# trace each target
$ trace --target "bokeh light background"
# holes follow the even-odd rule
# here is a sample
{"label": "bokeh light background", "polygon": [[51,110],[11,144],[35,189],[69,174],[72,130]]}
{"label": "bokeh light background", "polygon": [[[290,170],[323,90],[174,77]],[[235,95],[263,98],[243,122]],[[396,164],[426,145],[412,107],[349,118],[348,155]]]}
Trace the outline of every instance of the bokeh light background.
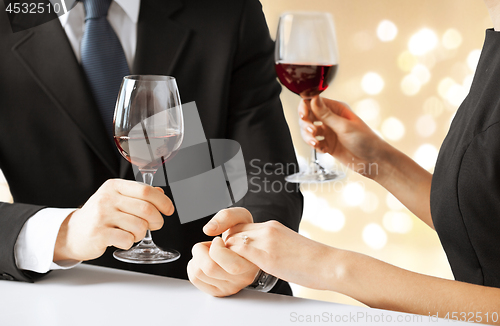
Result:
{"label": "bokeh light background", "polygon": [[[340,55],[339,71],[332,86],[322,94],[326,97],[344,101],[387,141],[414,159],[432,173],[439,148],[458,106],[468,92],[484,38],[485,29],[492,27],[486,8],[481,0],[278,0],[261,0],[273,39],[281,12],[292,10],[328,11],[334,16]],[[303,235],[335,247],[361,252],[406,269],[439,277],[453,278],[448,262],[436,234],[411,213],[393,196],[377,184],[353,173],[349,173],[344,182],[318,185],[302,186],[305,199],[305,209],[300,231]],[[302,140],[299,133],[297,108],[299,97],[283,88],[282,100],[300,164],[305,165],[310,155],[310,149]],[[293,285],[295,296],[359,305],[357,301],[333,292],[317,291]],[[12,201],[7,185],[0,172],[0,201]],[[336,163],[331,157],[324,155],[320,158],[325,165],[331,166]]]}
{"label": "bokeh light background", "polygon": [[[272,38],[275,36],[279,16],[282,12],[296,10],[326,11],[333,14],[339,49],[339,71],[331,87],[324,92],[324,96],[345,102],[387,141],[414,159],[427,170],[433,171],[438,151],[456,111],[469,89],[484,39],[485,29],[493,27],[483,1],[475,0],[261,0]],[[342,184],[302,185],[305,198],[305,208],[300,230],[303,235],[335,247],[361,252],[408,270],[445,278],[454,278],[436,233],[424,224],[383,188],[372,181],[350,172]],[[310,149],[300,136],[297,109],[299,97],[284,88],[281,97],[300,163],[305,165],[310,156]],[[333,292],[319,291],[293,286],[295,296],[360,305],[357,301]],[[321,157],[325,165],[334,164],[332,157]]]}

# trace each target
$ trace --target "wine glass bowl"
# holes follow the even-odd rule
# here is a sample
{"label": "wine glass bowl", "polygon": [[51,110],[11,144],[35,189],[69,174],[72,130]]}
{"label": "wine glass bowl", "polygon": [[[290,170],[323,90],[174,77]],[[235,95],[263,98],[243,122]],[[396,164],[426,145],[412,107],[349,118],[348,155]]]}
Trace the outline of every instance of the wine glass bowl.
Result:
{"label": "wine glass bowl", "polygon": [[[113,120],[114,140],[121,155],[129,162],[137,167],[141,174],[145,184],[152,185],[154,175],[162,164],[173,157],[182,144],[184,132],[184,123],[179,94],[176,83],[175,78],[169,76],[133,75],[124,77],[118,97]],[[131,263],[144,264],[154,264],[171,262],[179,258],[181,254],[174,250],[164,250],[154,245],[149,229],[146,235],[142,241],[134,247],[128,250],[116,250],[113,255],[118,260]]]}
{"label": "wine glass bowl", "polygon": [[327,88],[335,76],[337,69],[337,65],[311,65],[287,63],[276,63],[276,70],[278,77],[283,85],[296,94],[300,95],[304,99],[308,100],[318,95]]}
{"label": "wine glass bowl", "polygon": [[[278,26],[275,49],[275,63],[276,73],[281,83],[291,91],[298,95],[307,102],[328,88],[336,74],[338,66],[338,52],[335,31],[332,17],[329,13],[317,12],[288,12],[281,15]],[[312,159],[307,171],[300,172],[286,177],[287,182],[300,183],[320,182],[338,180],[344,178],[345,174],[339,171],[329,171],[320,165],[315,149],[312,149]]]}

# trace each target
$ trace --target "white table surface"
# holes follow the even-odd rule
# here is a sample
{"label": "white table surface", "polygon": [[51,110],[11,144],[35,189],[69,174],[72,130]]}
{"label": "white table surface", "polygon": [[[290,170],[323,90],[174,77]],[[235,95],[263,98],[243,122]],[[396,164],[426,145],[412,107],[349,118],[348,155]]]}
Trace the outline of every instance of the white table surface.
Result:
{"label": "white table surface", "polygon": [[305,299],[245,290],[233,296],[224,298],[215,298],[198,290],[188,281],[87,265],[81,265],[73,269],[54,271],[35,284],[10,281],[0,281],[0,326],[76,325],[136,326],[177,325],[228,325],[232,326],[257,325],[331,325],[335,324],[356,325],[425,325],[450,324],[447,320],[430,320],[429,316],[420,316]]}

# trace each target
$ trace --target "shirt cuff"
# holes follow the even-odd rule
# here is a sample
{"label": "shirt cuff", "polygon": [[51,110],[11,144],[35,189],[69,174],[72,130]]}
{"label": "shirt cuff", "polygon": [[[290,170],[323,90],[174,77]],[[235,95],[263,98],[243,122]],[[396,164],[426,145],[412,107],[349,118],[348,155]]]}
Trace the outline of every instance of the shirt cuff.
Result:
{"label": "shirt cuff", "polygon": [[79,264],[79,261],[67,260],[61,261],[54,263],[53,258],[54,249],[60,227],[68,215],[76,209],[44,208],[32,216],[23,226],[18,237],[14,248],[14,252],[16,264],[19,269],[33,271],[39,273],[46,273],[51,270],[56,269],[69,269]]}
{"label": "shirt cuff", "polygon": [[63,261],[51,262],[50,269],[51,270],[64,269],[62,270],[69,269],[70,269],[77,266],[82,263],[82,261],[70,260],[61,260]]}

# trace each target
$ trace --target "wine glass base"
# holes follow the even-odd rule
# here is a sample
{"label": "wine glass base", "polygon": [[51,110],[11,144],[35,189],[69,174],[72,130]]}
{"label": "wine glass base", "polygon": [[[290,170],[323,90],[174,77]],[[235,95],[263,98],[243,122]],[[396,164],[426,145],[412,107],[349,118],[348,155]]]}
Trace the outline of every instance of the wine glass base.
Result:
{"label": "wine glass base", "polygon": [[113,254],[114,258],[123,262],[139,264],[155,264],[168,263],[176,260],[180,258],[180,254],[178,251],[170,249],[169,251],[165,251],[155,246],[153,247],[140,247],[139,245],[128,250],[116,250]]}
{"label": "wine glass base", "polygon": [[345,172],[335,171],[336,172],[326,170],[322,170],[315,173],[307,172],[301,172],[290,175],[284,178],[286,181],[292,183],[315,183],[328,182],[340,180],[345,178],[346,176]]}

